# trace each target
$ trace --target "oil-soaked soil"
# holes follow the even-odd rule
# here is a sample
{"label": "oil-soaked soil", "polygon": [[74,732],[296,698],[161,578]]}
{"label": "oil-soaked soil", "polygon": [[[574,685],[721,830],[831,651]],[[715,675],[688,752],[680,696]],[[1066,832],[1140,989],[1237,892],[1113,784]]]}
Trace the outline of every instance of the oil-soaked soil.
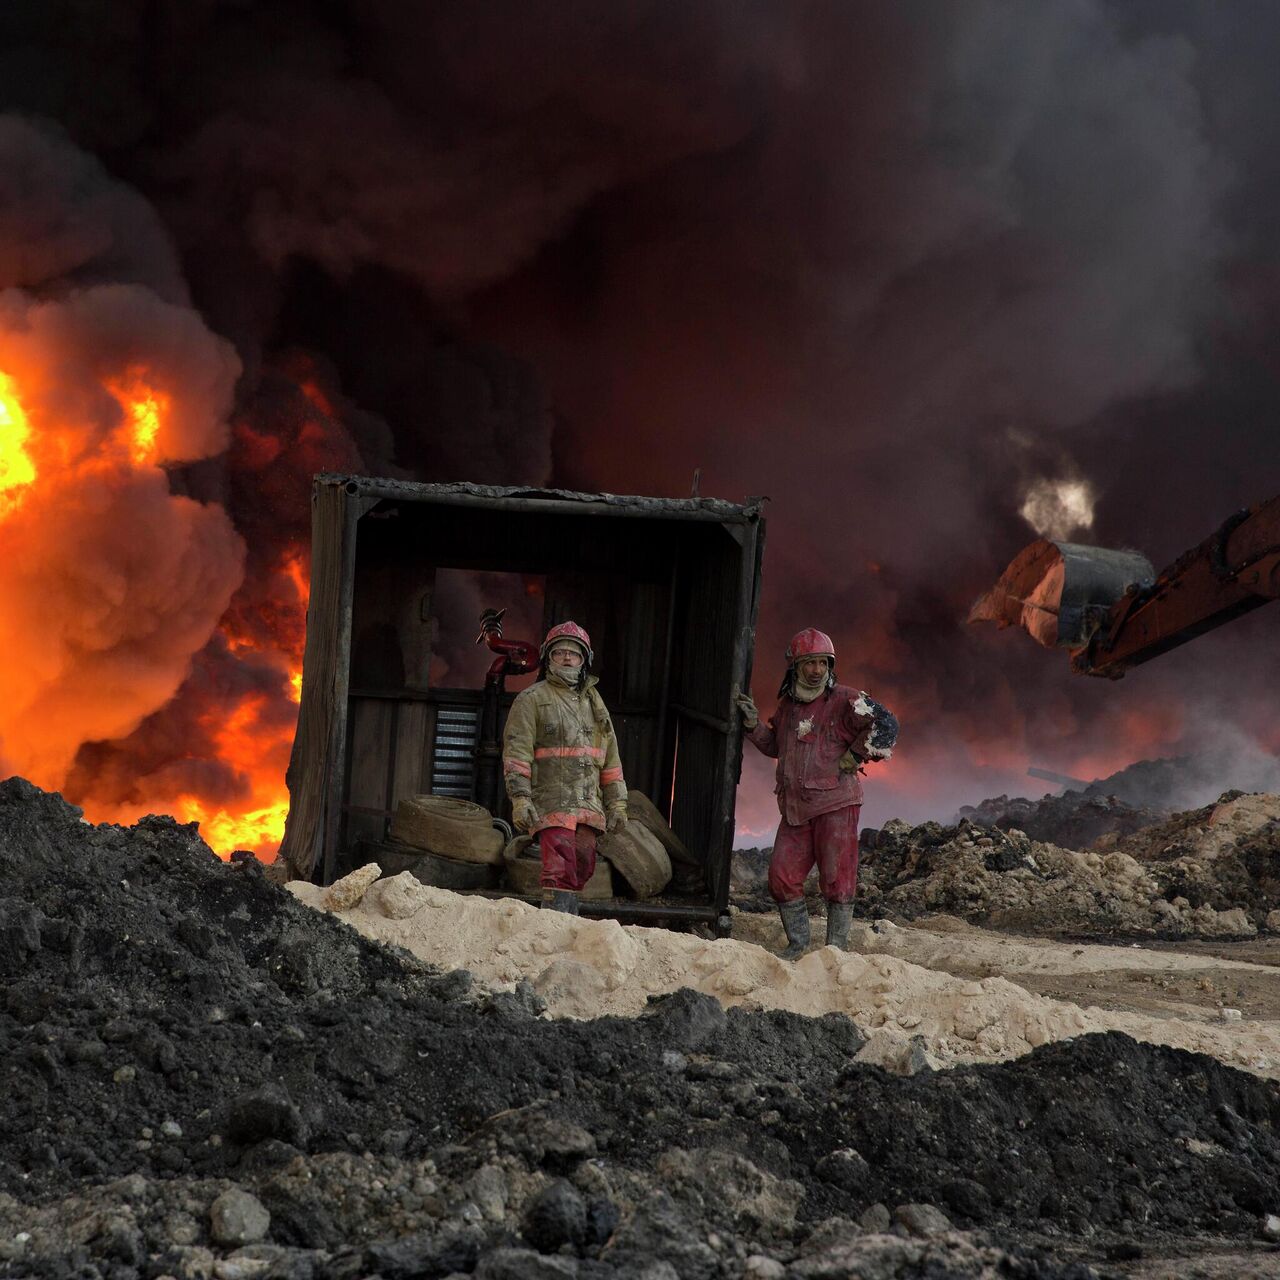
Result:
{"label": "oil-soaked soil", "polygon": [[221,1280],[378,1276],[647,1277],[1019,1276],[1048,1278],[1123,1274],[1143,1261],[1229,1252],[1258,1275],[1273,1261],[1266,1217],[1280,1212],[1280,1090],[1210,1059],[1107,1034],[1054,1044],[1012,1063],[898,1077],[850,1060],[864,1038],[847,1019],[730,1010],[689,991],[661,1000],[642,1018],[559,1023],[542,1017],[533,993],[478,994],[464,972],[436,973],[295,902],[252,863],[220,864],[189,827],[152,817],[129,829],[88,826],[61,800],[16,779],[0,784],[0,1064],[0,1275]]}
{"label": "oil-soaked soil", "polygon": [[1241,938],[1278,927],[1280,911],[1280,796],[1225,792],[1217,804],[1183,813],[1123,837],[1109,832],[1087,848],[1040,843],[1018,829],[985,828],[964,820],[952,828],[931,821],[914,827],[893,819],[876,833],[865,833],[856,911],[864,916],[909,920],[940,911],[1011,932],[1121,938]]}

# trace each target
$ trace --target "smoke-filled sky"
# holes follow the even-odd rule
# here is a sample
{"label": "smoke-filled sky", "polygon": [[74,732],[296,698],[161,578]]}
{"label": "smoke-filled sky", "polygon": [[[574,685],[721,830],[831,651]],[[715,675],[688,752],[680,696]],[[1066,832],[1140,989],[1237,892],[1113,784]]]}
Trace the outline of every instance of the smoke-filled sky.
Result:
{"label": "smoke-filled sky", "polygon": [[[215,768],[210,699],[253,687],[279,696],[281,675],[244,637],[291,646],[273,602],[288,579],[282,551],[306,540],[308,475],[321,467],[684,496],[699,466],[703,493],[772,498],[754,693],[767,703],[791,632],[815,624],[836,637],[840,674],[894,708],[904,725],[898,758],[869,780],[866,818],[941,816],[996,792],[1034,792],[1029,763],[1092,779],[1146,755],[1222,751],[1224,787],[1235,759],[1279,751],[1274,611],[1266,609],[1110,684],[1070,676],[1066,661],[1020,637],[964,627],[966,608],[1048,518],[1035,495],[1084,494],[1054,527],[1083,541],[1139,547],[1159,566],[1207,535],[1235,508],[1280,491],[1280,392],[1273,335],[1280,317],[1280,251],[1274,231],[1280,175],[1280,19],[1270,3],[963,0],[891,5],[850,0],[520,0],[298,4],[193,0],[85,0],[4,8],[0,34],[0,326],[25,333],[36,314],[59,332],[125,288],[144,319],[170,307],[207,366],[203,443],[171,475],[170,524],[204,502],[207,518],[201,616],[181,641],[197,657],[179,693],[173,653],[116,724],[92,719],[69,789],[106,802],[147,801],[194,785],[233,797],[238,778]],[[748,751],[741,826],[762,833],[774,819],[766,763]],[[223,377],[239,363],[234,405],[219,402]],[[205,616],[233,589],[232,625]]]}

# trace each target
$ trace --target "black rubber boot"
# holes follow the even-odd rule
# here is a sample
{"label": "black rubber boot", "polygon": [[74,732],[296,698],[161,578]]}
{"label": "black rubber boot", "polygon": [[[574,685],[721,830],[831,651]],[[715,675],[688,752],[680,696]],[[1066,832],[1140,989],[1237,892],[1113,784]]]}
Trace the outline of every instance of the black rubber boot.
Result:
{"label": "black rubber boot", "polygon": [[852,917],[852,905],[848,903],[840,903],[828,902],[827,909],[826,945],[836,947],[841,950],[846,950]]}
{"label": "black rubber boot", "polygon": [[793,961],[802,956],[810,944],[810,922],[806,903],[803,898],[794,901],[779,904],[779,911],[789,944],[779,953],[780,958]]}
{"label": "black rubber boot", "polygon": [[543,890],[542,908],[574,915],[579,915],[579,895],[572,890]]}

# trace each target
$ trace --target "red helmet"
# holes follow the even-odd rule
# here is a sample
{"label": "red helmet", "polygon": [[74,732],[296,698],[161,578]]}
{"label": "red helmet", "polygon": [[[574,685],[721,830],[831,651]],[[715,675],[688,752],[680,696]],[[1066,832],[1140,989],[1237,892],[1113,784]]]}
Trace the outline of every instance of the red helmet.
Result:
{"label": "red helmet", "polygon": [[548,632],[540,649],[540,657],[545,658],[555,642],[568,639],[582,646],[588,664],[593,663],[593,653],[589,635],[581,626],[571,621],[566,621],[552,627]]}
{"label": "red helmet", "polygon": [[788,665],[794,665],[808,658],[826,657],[834,664],[835,656],[833,643],[829,636],[822,632],[813,628],[807,628],[794,635],[786,651],[785,657]]}

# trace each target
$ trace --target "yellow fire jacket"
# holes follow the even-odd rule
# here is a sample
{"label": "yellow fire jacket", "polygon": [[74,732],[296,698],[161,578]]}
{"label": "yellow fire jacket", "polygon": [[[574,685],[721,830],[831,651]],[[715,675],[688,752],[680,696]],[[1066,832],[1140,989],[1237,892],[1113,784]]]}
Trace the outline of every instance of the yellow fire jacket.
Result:
{"label": "yellow fire jacket", "polygon": [[529,796],[538,815],[532,831],[553,827],[575,829],[579,823],[604,831],[606,809],[620,809],[625,815],[627,794],[612,720],[596,688],[597,678],[589,675],[582,690],[571,689],[552,679],[538,681],[515,697],[505,727],[503,756],[505,785],[509,797]]}

